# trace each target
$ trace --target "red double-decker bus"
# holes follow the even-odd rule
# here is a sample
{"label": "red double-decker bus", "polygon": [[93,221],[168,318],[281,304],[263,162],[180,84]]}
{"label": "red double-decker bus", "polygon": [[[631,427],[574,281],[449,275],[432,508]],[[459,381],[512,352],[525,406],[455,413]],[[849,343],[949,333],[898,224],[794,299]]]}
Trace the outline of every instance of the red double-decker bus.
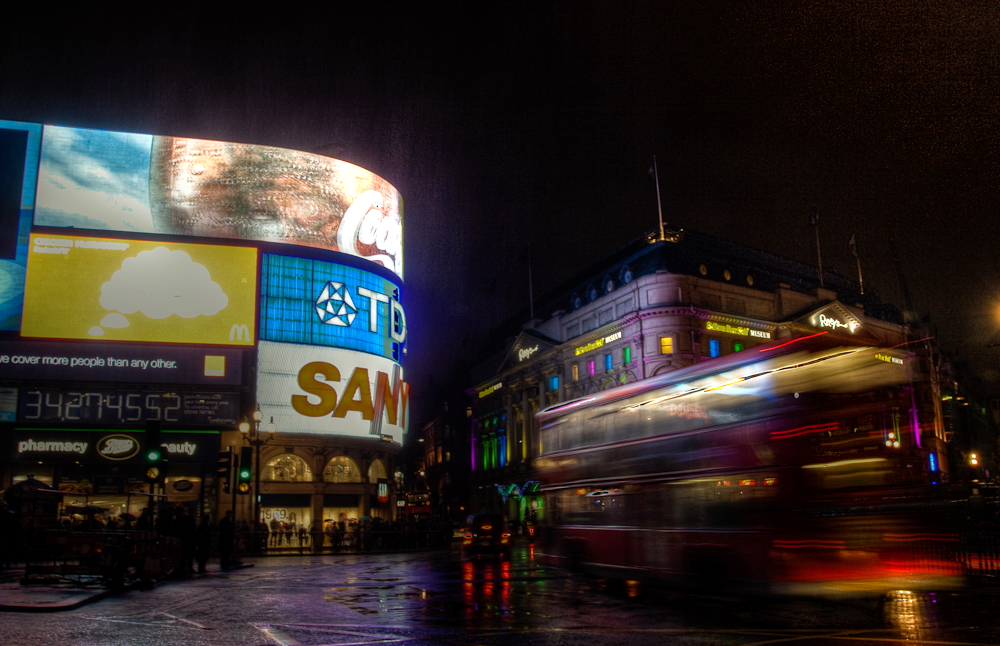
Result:
{"label": "red double-decker bus", "polygon": [[416,490],[405,493],[405,504],[403,510],[405,517],[410,520],[421,520],[430,518],[432,515],[431,496],[431,492],[427,490]]}
{"label": "red double-decker bus", "polygon": [[900,350],[841,346],[820,337],[766,345],[551,407],[538,413],[541,455],[535,463],[546,501],[541,556],[548,563],[632,579],[658,579],[686,585],[739,586],[806,593],[816,586],[913,587],[922,581],[937,585],[956,582],[962,568],[949,555],[957,536],[937,521],[931,491],[930,452],[922,446],[912,381],[912,354]]}

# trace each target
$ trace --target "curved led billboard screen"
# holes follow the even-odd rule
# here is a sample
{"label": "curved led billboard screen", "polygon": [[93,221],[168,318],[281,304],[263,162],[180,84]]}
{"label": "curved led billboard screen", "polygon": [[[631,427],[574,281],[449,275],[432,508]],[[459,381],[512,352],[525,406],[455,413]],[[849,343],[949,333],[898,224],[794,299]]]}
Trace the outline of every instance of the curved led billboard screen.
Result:
{"label": "curved led billboard screen", "polygon": [[407,324],[401,296],[403,286],[402,197],[388,181],[356,165],[321,155],[269,146],[0,121],[0,375],[22,382],[0,390],[0,421],[128,426],[170,411],[162,420],[182,426],[226,426],[246,414],[252,394],[282,432],[344,435],[400,443],[407,428],[409,390],[401,365],[407,346]]}
{"label": "curved led billboard screen", "polygon": [[406,336],[406,322],[404,310],[400,304],[399,287],[391,281],[369,271],[336,263],[264,253],[262,257],[260,320],[260,339],[273,341],[330,346],[358,350],[400,361]]}
{"label": "curved led billboard screen", "polygon": [[46,226],[267,241],[309,246],[350,254],[379,264],[402,278],[403,272],[402,227],[402,198],[392,185],[374,174],[350,163],[319,155],[275,147],[184,138],[46,126],[43,131],[34,224]]}

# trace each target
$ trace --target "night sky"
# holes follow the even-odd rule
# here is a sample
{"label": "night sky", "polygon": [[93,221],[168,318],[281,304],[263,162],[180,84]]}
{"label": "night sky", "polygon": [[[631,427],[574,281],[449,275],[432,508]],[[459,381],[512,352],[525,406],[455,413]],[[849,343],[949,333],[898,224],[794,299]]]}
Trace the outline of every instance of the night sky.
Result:
{"label": "night sky", "polygon": [[[476,358],[488,329],[528,305],[527,247],[530,243],[536,297],[657,225],[656,191],[647,171],[656,155],[668,227],[696,229],[815,265],[816,247],[808,213],[818,210],[824,267],[858,278],[847,241],[855,233],[866,287],[903,309],[902,274],[918,315],[930,314],[943,344],[1000,384],[1000,348],[985,347],[1000,340],[1000,277],[995,258],[997,244],[1000,6],[980,1],[702,2],[675,1],[526,3],[521,7],[405,3],[344,9],[339,2],[318,12],[279,4],[257,14],[246,3],[222,9],[210,3],[137,15],[95,15],[90,7],[7,20],[0,27],[0,119],[275,145],[331,155],[370,169],[395,185],[405,198],[406,305],[410,332],[407,366],[418,417],[424,412],[431,383],[443,384],[456,360]],[[894,239],[902,272],[891,260]]]}

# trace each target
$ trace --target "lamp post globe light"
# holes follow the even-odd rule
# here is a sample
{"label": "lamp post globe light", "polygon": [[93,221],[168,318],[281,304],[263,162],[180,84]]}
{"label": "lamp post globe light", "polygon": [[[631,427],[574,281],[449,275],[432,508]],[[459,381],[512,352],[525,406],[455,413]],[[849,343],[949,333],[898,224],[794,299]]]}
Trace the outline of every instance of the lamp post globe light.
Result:
{"label": "lamp post globe light", "polygon": [[[248,442],[254,449],[254,462],[253,477],[254,481],[253,494],[254,498],[253,513],[254,533],[262,521],[261,516],[260,477],[260,461],[261,447],[266,444],[274,438],[276,427],[272,417],[265,427],[266,436],[261,431],[261,423],[264,416],[258,405],[252,413],[253,422],[248,422],[245,418],[239,425],[239,429],[244,437],[244,441]],[[240,471],[246,469],[247,465],[240,464]]]}

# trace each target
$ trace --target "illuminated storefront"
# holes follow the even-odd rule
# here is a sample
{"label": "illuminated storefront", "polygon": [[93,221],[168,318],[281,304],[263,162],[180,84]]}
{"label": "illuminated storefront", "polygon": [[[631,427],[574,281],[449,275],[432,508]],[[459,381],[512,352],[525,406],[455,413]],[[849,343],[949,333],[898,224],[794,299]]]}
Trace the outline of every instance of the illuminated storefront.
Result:
{"label": "illuminated storefront", "polygon": [[[14,428],[8,449],[13,457],[12,480],[16,482],[31,476],[58,490],[66,492],[63,507],[64,520],[82,521],[88,505],[100,509],[100,520],[115,523],[127,513],[137,516],[148,502],[152,481],[147,475],[148,464],[144,449],[148,444],[143,430],[130,429]],[[159,489],[168,503],[207,504],[203,483],[217,456],[220,432],[216,430],[190,430],[161,433],[159,447],[164,457],[159,466],[166,474]]]}

